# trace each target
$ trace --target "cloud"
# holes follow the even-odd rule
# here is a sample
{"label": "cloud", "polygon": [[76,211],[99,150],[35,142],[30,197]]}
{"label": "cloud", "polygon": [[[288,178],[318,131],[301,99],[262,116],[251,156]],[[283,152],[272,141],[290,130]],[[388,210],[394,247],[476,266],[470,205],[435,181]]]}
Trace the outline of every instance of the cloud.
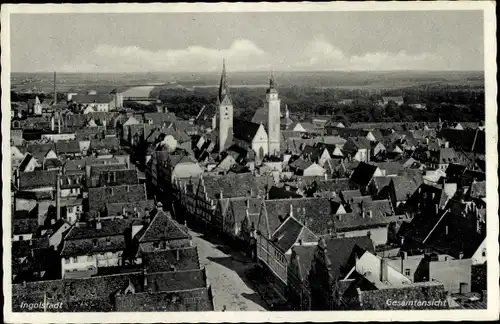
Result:
{"label": "cloud", "polygon": [[381,70],[385,71],[396,70],[418,70],[443,69],[446,64],[446,60],[440,55],[436,53],[429,53],[409,54],[405,51],[393,52],[368,52],[362,55],[348,55],[323,38],[319,37],[309,43],[305,48],[302,59],[296,65],[297,68],[309,68],[313,70],[343,70],[362,71]]}
{"label": "cloud", "polygon": [[[192,46],[182,49],[167,49],[154,51],[136,46],[123,47],[111,45],[98,45],[91,53],[79,55],[71,62],[61,67],[60,71],[65,72],[146,72],[150,71],[193,72],[216,71],[220,70],[222,57],[228,61],[228,69],[232,71],[279,70],[307,70],[311,71],[330,70],[372,71],[409,70],[427,70],[460,69],[460,60],[455,57],[459,54],[442,49],[434,53],[428,52],[411,54],[404,51],[368,52],[361,55],[349,55],[328,41],[322,36],[318,36],[301,48],[296,50],[287,52],[286,58],[279,58],[266,51],[250,40],[246,39],[235,40],[227,49],[220,49],[197,46]],[[455,55],[453,60],[448,59],[451,55]]]}
{"label": "cloud", "polygon": [[122,47],[110,45],[98,45],[89,55],[81,55],[75,59],[72,63],[66,64],[61,68],[67,72],[74,71],[88,70],[105,72],[110,71],[144,72],[151,71],[211,71],[220,69],[222,57],[227,59],[231,64],[232,69],[240,69],[244,70],[249,69],[257,65],[264,65],[268,61],[267,54],[253,42],[248,40],[243,39],[234,41],[228,49],[217,49],[198,46],[190,46],[184,49],[163,50],[153,51],[136,46]]}

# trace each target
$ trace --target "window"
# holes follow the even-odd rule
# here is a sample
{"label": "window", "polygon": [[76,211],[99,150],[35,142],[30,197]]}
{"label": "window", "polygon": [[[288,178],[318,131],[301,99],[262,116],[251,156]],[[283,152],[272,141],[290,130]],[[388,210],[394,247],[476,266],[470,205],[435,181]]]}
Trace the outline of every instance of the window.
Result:
{"label": "window", "polygon": [[65,264],[69,264],[70,262],[70,258],[65,258]]}
{"label": "window", "polygon": [[93,241],[93,246],[96,247],[97,247],[98,243],[98,240],[97,239],[93,239],[92,243]]}
{"label": "window", "polygon": [[482,256],[485,257],[486,257],[486,249],[485,247],[482,251]]}
{"label": "window", "polygon": [[411,274],[411,272],[409,268],[406,268],[404,272],[405,276],[410,276]]}
{"label": "window", "polygon": [[87,257],[87,261],[92,261],[93,260],[93,256],[92,255],[88,255]]}
{"label": "window", "polygon": [[77,263],[78,261],[77,262],[77,257],[72,257],[72,261],[73,263]]}

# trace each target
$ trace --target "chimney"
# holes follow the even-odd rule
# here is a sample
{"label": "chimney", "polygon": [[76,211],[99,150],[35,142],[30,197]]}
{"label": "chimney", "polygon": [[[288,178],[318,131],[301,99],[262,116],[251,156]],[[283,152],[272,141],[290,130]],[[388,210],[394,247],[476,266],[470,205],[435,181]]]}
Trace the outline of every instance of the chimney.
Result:
{"label": "chimney", "polygon": [[328,180],[328,175],[325,171],[324,178],[324,180]]}
{"label": "chimney", "polygon": [[219,197],[219,199],[223,199],[223,192],[224,191],[220,190]]}
{"label": "chimney", "polygon": [[144,268],[143,272],[144,282],[143,280],[144,289],[145,291],[148,286],[147,273],[147,268]]}
{"label": "chimney", "polygon": [[58,133],[61,134],[61,116],[59,113],[58,124]]}
{"label": "chimney", "polygon": [[387,259],[383,258],[382,258],[380,262],[381,262],[380,275],[380,281],[382,282],[386,282],[388,277],[388,270]]}
{"label": "chimney", "polygon": [[163,211],[163,204],[161,202],[157,202],[156,209],[157,207],[157,211]]}
{"label": "chimney", "polygon": [[372,210],[369,210],[368,214],[369,212],[368,216],[369,214],[369,218],[372,218],[373,217],[372,212]]}
{"label": "chimney", "polygon": [[54,105],[57,104],[57,98],[56,83],[56,73],[54,70],[54,79],[53,84],[54,82],[53,86],[54,96]]}
{"label": "chimney", "polygon": [[292,217],[293,217],[293,206],[294,205],[290,204],[290,211],[289,216]]}
{"label": "chimney", "polygon": [[463,259],[464,254],[462,253],[464,252],[460,252],[459,254],[459,258],[460,260]]}
{"label": "chimney", "polygon": [[61,187],[60,189],[61,183],[61,177],[60,173],[57,174],[56,183],[56,218],[58,221],[61,217],[60,213],[61,205],[60,201],[61,191]]}
{"label": "chimney", "polygon": [[54,131],[55,131],[55,119],[54,115],[52,115],[51,120],[51,130]]}
{"label": "chimney", "polygon": [[179,261],[180,259],[180,254],[179,249],[176,249],[176,260]]}

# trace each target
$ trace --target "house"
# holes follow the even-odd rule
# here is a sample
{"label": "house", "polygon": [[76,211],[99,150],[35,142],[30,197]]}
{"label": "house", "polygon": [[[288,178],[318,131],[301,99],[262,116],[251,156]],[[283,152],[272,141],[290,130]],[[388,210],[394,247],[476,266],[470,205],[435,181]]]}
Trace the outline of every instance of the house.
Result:
{"label": "house", "polygon": [[154,125],[170,125],[170,123],[174,122],[178,119],[177,118],[174,113],[170,112],[156,112],[152,113],[144,113],[144,122],[145,124]]}
{"label": "house", "polygon": [[355,255],[362,255],[364,251],[374,252],[375,248],[371,239],[366,237],[339,238],[329,239],[320,238],[312,259],[308,282],[310,287],[311,305],[311,310],[330,310],[340,308],[340,298],[343,291],[339,283],[353,268],[348,265],[355,260]]}
{"label": "house", "polygon": [[130,225],[127,220],[115,220],[103,221],[97,220],[94,224],[76,223],[68,232],[64,238],[61,253],[61,264],[62,278],[75,278],[88,277],[97,274],[99,267],[107,267],[120,266],[124,264],[124,253],[127,248],[126,230]]}
{"label": "house", "polygon": [[[207,286],[205,271],[200,269],[183,271],[164,271],[152,273],[145,271],[137,270],[130,272],[99,276],[74,279],[64,279],[40,281],[13,285],[13,311],[23,311],[22,303],[35,303],[41,300],[47,300],[56,305],[63,305],[57,308],[46,306],[43,310],[49,312],[99,312],[122,311],[214,311],[211,288]],[[24,310],[25,311],[40,312],[40,309]]]}
{"label": "house", "polygon": [[23,210],[12,211],[11,217],[12,223],[12,240],[14,241],[31,240],[36,234],[38,230],[39,226],[38,216],[35,209],[29,211]]}
{"label": "house", "polygon": [[98,95],[74,95],[71,97],[71,101],[85,107],[83,113],[85,114],[93,112],[108,112],[116,110],[115,104],[115,100],[113,96],[108,94],[100,94]]}
{"label": "house", "polygon": [[136,260],[141,258],[143,253],[184,248],[191,246],[191,237],[186,228],[173,219],[170,212],[164,211],[160,203],[156,208],[157,209],[150,214],[151,219],[149,223],[138,220],[135,220],[132,226],[132,235],[137,245],[137,251],[135,256]]}
{"label": "house", "polygon": [[32,154],[28,153],[26,153],[22,159],[21,159],[18,167],[18,171],[21,172],[31,172],[41,168],[42,166]]}
{"label": "house", "polygon": [[217,109],[215,105],[207,105],[202,107],[202,108],[198,114],[195,119],[195,123],[201,127],[205,129],[213,130],[216,128],[217,124],[216,125],[217,119]]}
{"label": "house", "polygon": [[392,102],[399,106],[403,105],[404,101],[403,97],[401,96],[391,96],[393,97],[387,96],[389,97],[382,97],[382,99],[380,102],[381,105],[384,106],[388,105],[391,101]]}
{"label": "house", "polygon": [[132,202],[134,201],[147,200],[145,186],[144,184],[138,184],[136,185],[126,185],[105,187],[89,188],[88,191],[88,216],[97,218],[98,215],[105,212],[106,203]]}
{"label": "house", "polygon": [[396,239],[395,233],[397,230],[400,217],[395,215],[393,208],[388,200],[377,200],[373,201],[362,201],[355,204],[351,203],[345,206],[345,213],[338,213],[326,219],[323,223],[321,235],[343,237],[348,237],[369,236],[376,245],[383,245]]}
{"label": "house", "polygon": [[55,147],[57,155],[61,157],[73,157],[73,158],[81,156],[81,153],[79,141],[73,140],[70,140],[66,141],[58,141],[55,143]]}
{"label": "house", "polygon": [[343,147],[343,154],[350,159],[362,162],[368,163],[370,160],[371,145],[370,141],[365,138],[361,137],[349,137]]}
{"label": "house", "polygon": [[[329,151],[326,147],[321,147],[320,145],[314,146],[316,147],[306,145],[303,150],[301,154],[303,158],[308,159],[316,163],[320,166],[323,166],[327,160],[331,159],[331,157]],[[334,150],[336,149],[334,147],[333,153],[338,154],[339,152]]]}
{"label": "house", "polygon": [[[388,265],[388,259],[380,257],[370,252],[366,251],[355,257],[354,265],[351,269],[350,273],[341,281],[339,286],[344,288],[339,305],[343,309],[360,310],[389,309],[448,309],[449,306],[446,292],[442,283],[434,281],[424,282],[414,282],[396,269]],[[395,301],[394,297],[399,295],[406,296],[404,301]]]}
{"label": "house", "polygon": [[57,171],[46,171],[38,170],[31,172],[20,172],[19,174],[17,187],[18,187],[20,191],[34,191],[41,192],[41,191],[49,193],[55,191],[56,180],[57,176]]}
{"label": "house", "polygon": [[294,205],[290,205],[289,215],[284,221],[274,232],[270,237],[261,235],[257,231],[257,259],[266,266],[269,271],[274,275],[273,286],[281,295],[285,295],[287,280],[287,267],[290,261],[291,249],[294,245],[315,245],[318,239],[316,235],[293,216]]}
{"label": "house", "polygon": [[325,169],[321,167],[321,166],[310,160],[306,160],[302,158],[300,158],[289,164],[290,171],[291,169],[295,174],[303,176],[324,176],[325,172]]}
{"label": "house", "polygon": [[399,257],[388,258],[388,265],[393,268],[398,270],[413,281],[418,282],[436,281],[442,283],[447,294],[453,294],[460,293],[462,294],[471,292],[471,279],[472,259],[455,259],[454,257],[444,254],[431,253],[410,255],[404,251]]}

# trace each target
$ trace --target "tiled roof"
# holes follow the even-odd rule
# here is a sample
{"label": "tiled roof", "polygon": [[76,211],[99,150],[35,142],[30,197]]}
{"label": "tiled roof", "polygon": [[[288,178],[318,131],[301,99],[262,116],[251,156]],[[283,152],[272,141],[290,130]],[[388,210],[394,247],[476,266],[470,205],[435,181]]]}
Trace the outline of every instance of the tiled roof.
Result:
{"label": "tiled roof", "polygon": [[376,200],[366,201],[367,200],[356,203],[350,205],[352,212],[362,215],[364,210],[366,218],[370,216],[370,211],[373,218],[381,218],[385,217],[394,216],[394,211],[390,200]]}
{"label": "tiled roof", "polygon": [[144,184],[140,184],[136,185],[128,185],[108,187],[89,188],[88,198],[90,211],[96,212],[102,210],[105,206],[106,202],[107,203],[132,202],[142,200],[146,200],[146,193]]}
{"label": "tiled roof", "polygon": [[268,193],[269,195],[269,199],[274,199],[293,198],[301,198],[302,196],[291,191],[286,190],[284,187],[280,187],[272,186],[269,191]]}
{"label": "tiled roof", "polygon": [[233,122],[233,134],[234,138],[242,140],[247,142],[252,141],[252,140],[256,134],[260,126],[260,124],[258,124],[251,122],[238,119],[234,119]]}
{"label": "tiled roof", "polygon": [[244,197],[253,195],[254,196],[258,194],[264,195],[269,188],[274,185],[274,181],[272,177],[263,176],[257,177],[251,173],[242,173],[238,174],[229,174],[221,176],[203,176],[203,182],[205,186],[208,197],[215,200],[219,195],[221,190],[223,193],[223,197],[229,198],[236,197]]}
{"label": "tiled roof", "polygon": [[307,160],[301,157],[289,164],[291,168],[292,168],[299,171],[303,171],[309,167],[314,164],[311,160]]}
{"label": "tiled roof", "polygon": [[99,170],[99,177],[100,181],[99,182],[101,186],[109,186],[130,185],[134,185],[139,183],[137,169],[114,169],[112,170]]}
{"label": "tiled roof", "polygon": [[402,164],[398,161],[392,161],[390,162],[383,162],[373,163],[381,170],[386,170],[385,174],[388,175],[397,175],[403,168]]}
{"label": "tiled roof", "polygon": [[374,253],[375,251],[373,241],[369,237],[365,236],[363,237],[340,238],[330,239],[326,241],[326,250],[325,252],[330,261],[330,272],[334,279],[340,277],[348,269],[345,269],[349,260],[358,248]]}
{"label": "tiled roof", "polygon": [[265,236],[267,232],[269,237],[290,214],[291,209],[292,209],[294,217],[303,223],[315,233],[319,230],[316,226],[318,220],[327,217],[331,212],[330,200],[327,198],[316,197],[312,198],[285,199],[265,200],[264,203],[265,209],[261,209],[259,217],[258,228]]}
{"label": "tiled roof", "polygon": [[360,162],[359,164],[352,174],[350,178],[351,182],[363,187],[368,185],[374,174],[377,169],[377,165],[368,164],[364,162]]}
{"label": "tiled roof", "polygon": [[247,204],[248,202],[248,211],[250,219],[250,222],[254,222],[256,226],[258,220],[258,216],[260,211],[261,203],[262,199],[258,198],[230,198],[229,203],[228,209],[232,210],[233,215],[236,223],[240,223],[245,219],[246,215]]}
{"label": "tiled roof", "polygon": [[110,203],[106,204],[106,216],[115,216],[122,215],[124,209],[127,214],[135,217],[135,213],[139,213],[142,217],[145,214],[146,210],[151,211],[154,209],[155,205],[153,200],[140,200],[136,201],[121,203]]}
{"label": "tiled roof", "polygon": [[357,149],[366,149],[370,150],[371,148],[371,144],[369,140],[364,137],[349,137],[349,138]]}
{"label": "tiled roof", "polygon": [[302,280],[306,280],[309,274],[311,267],[312,261],[314,257],[314,253],[317,247],[318,246],[312,245],[296,245],[291,248],[298,257],[298,261],[300,266],[300,275]]}
{"label": "tiled roof", "polygon": [[26,148],[26,151],[32,154],[38,161],[42,162],[46,155],[50,150],[56,152],[55,145],[54,143],[48,143],[44,144],[28,144]]}
{"label": "tiled roof", "polygon": [[28,190],[46,187],[55,187],[57,179],[57,175],[58,171],[35,171],[31,172],[21,172],[19,175],[19,190]]}
{"label": "tiled roof", "polygon": [[189,247],[185,248],[182,248],[164,251],[144,252],[142,256],[144,266],[151,272],[172,271],[192,270],[199,269],[200,266],[197,247]]}
{"label": "tiled roof", "polygon": [[59,141],[55,143],[55,146],[57,154],[67,154],[80,153],[80,146],[78,141],[74,140],[70,140],[66,141]]}
{"label": "tiled roof", "polygon": [[353,198],[362,196],[362,193],[359,191],[361,190],[343,190],[342,192],[341,190],[340,196],[341,196],[343,201],[346,203],[350,202]]}
{"label": "tiled roof", "polygon": [[154,216],[150,223],[144,231],[139,239],[140,243],[146,242],[161,241],[175,240],[182,239],[189,239],[190,237],[185,228],[172,219],[170,213],[160,210]]}
{"label": "tiled roof", "polygon": [[108,149],[106,150],[118,149],[120,146],[118,138],[114,137],[107,137],[99,140],[95,139],[91,140],[90,148],[91,150],[95,150]]}
{"label": "tiled roof", "polygon": [[116,219],[112,220],[101,220],[101,228],[98,230],[94,224],[81,223],[77,226],[73,226],[68,232],[65,237],[65,240],[76,240],[89,238],[93,238],[113,236],[119,236],[124,234],[126,228],[130,226],[130,221],[121,219]]}
{"label": "tiled roof", "polygon": [[90,187],[100,187],[105,185],[102,181],[106,180],[107,182],[107,178],[105,179],[101,178],[101,174],[108,172],[119,170],[124,170],[126,169],[126,165],[122,164],[96,164],[98,165],[94,165],[90,166],[90,171],[89,176],[86,180],[87,186]]}
{"label": "tiled roof", "polygon": [[152,120],[154,125],[161,125],[165,123],[173,122],[177,120],[177,118],[174,113],[170,112],[164,113],[153,112],[155,113],[146,113],[144,114],[144,118],[145,122],[148,122],[148,120]]}
{"label": "tiled roof", "polygon": [[203,311],[214,311],[210,288],[205,287],[194,289],[171,292],[151,293],[142,292],[133,294],[121,295],[115,297],[116,312],[180,312]]}
{"label": "tiled roof", "polygon": [[46,159],[43,164],[44,168],[44,169],[49,170],[51,169],[58,168],[62,167],[62,161],[56,158],[52,159]]}
{"label": "tiled roof", "polygon": [[318,238],[314,233],[302,224],[294,217],[288,217],[283,223],[275,232],[271,238],[275,246],[279,248],[284,253],[290,250],[295,243],[301,241],[305,243],[317,242]]}
{"label": "tiled roof", "polygon": [[398,176],[400,177],[393,177],[392,182],[394,187],[394,191],[397,201],[404,201],[408,200],[423,182],[423,177]]}

